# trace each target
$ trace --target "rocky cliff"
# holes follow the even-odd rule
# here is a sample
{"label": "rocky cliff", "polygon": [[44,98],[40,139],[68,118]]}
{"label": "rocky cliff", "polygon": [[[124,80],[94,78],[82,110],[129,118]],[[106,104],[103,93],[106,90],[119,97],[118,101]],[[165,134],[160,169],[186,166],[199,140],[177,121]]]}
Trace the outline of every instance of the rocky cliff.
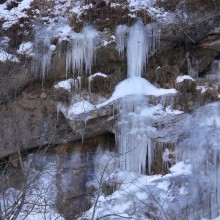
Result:
{"label": "rocky cliff", "polygon": [[[48,1],[42,2],[37,0],[9,1],[0,1],[0,119],[1,123],[0,134],[0,159],[9,161],[13,161],[13,156],[17,159],[30,153],[32,149],[46,149],[54,147],[65,149],[64,145],[90,138],[95,138],[99,135],[115,135],[116,140],[110,150],[117,152],[120,145],[129,140],[127,136],[122,140],[120,134],[125,133],[130,137],[129,129],[134,127],[151,128],[144,143],[144,148],[148,150],[143,157],[147,158],[146,173],[151,174],[165,174],[169,172],[169,167],[175,164],[176,158],[176,148],[185,137],[184,123],[190,115],[203,105],[219,100],[220,62],[219,58],[220,46],[220,5],[219,1],[205,2],[201,0],[191,1],[176,0],[138,1],[133,0],[125,1],[121,0],[91,1]],[[132,107],[125,113],[126,102],[123,101],[125,95],[114,98],[118,88],[124,89],[120,83],[127,78],[127,56],[128,46],[122,53],[118,53],[116,28],[120,25],[125,25],[129,29],[136,21],[140,17],[144,25],[157,24],[160,30],[159,49],[153,54],[149,54],[148,62],[143,72],[142,77],[148,80],[155,88],[176,89],[176,93],[158,95],[145,93],[138,105],[146,102],[150,108],[146,114],[144,105],[137,109],[137,100],[133,101]],[[86,49],[87,53],[82,55],[82,60],[69,61],[68,57],[74,53],[73,47],[79,45],[81,41],[71,41],[85,35],[87,40],[95,35],[97,39],[95,44]],[[146,117],[139,119],[144,124],[124,124],[124,118],[123,111],[131,121],[130,115],[134,114]],[[93,60],[81,61],[95,48]],[[62,213],[64,208],[62,202],[58,202],[58,209]],[[93,35],[85,30],[88,26],[94,28]],[[145,217],[153,218],[149,207]],[[60,194],[62,198],[66,196],[61,186]],[[82,69],[76,67],[78,63],[83,62]],[[59,182],[62,175],[57,173],[57,181]],[[62,158],[62,152],[58,151],[58,157]],[[71,212],[71,217],[67,215],[66,219],[74,218]],[[77,56],[81,56],[81,51],[77,51]],[[73,197],[78,196],[75,189]],[[88,205],[83,211],[92,207]],[[79,177],[81,183],[84,177]],[[167,155],[166,164],[163,163]],[[86,165],[81,160],[80,164]],[[75,217],[80,213],[76,212]],[[152,148],[154,153],[150,152]],[[84,173],[88,172],[82,169]]]}

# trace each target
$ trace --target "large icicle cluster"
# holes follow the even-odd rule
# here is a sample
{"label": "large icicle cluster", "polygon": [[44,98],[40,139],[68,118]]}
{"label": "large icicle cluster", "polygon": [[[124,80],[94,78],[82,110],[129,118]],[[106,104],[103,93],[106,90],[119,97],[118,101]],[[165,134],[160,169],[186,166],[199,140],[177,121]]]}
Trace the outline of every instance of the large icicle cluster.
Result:
{"label": "large icicle cluster", "polygon": [[50,42],[53,35],[53,31],[52,31],[51,27],[41,27],[41,26],[36,29],[35,41],[34,46],[34,53],[32,65],[32,72],[35,73],[40,73],[42,80],[42,82],[44,82],[46,76],[50,70],[51,66],[51,60],[53,52],[56,48],[56,46],[51,44]]}
{"label": "large icicle cluster", "polygon": [[79,76],[83,70],[83,68],[91,74],[91,68],[93,64],[95,53],[96,45],[98,34],[98,32],[91,26],[87,26],[83,28],[82,32],[78,33],[73,33],[69,44],[67,49],[66,56],[66,74],[71,71],[73,72],[77,71]]}
{"label": "large icicle cluster", "polygon": [[[151,167],[154,155],[154,149],[153,144],[149,136],[149,131],[150,133],[152,128],[150,125],[150,119],[147,118],[140,115],[141,108],[148,105],[146,97],[142,95],[135,95],[133,96],[129,96],[121,100],[120,107],[120,118],[117,124],[116,140],[119,147],[120,166],[120,170],[133,171],[141,173],[146,173],[146,167],[148,167],[148,173],[151,173]],[[145,163],[148,161],[148,164]]]}
{"label": "large icicle cluster", "polygon": [[128,77],[137,76],[141,76],[146,66],[149,56],[154,54],[158,49],[160,41],[160,29],[157,23],[151,23],[145,26],[144,25],[141,19],[138,19],[136,23],[129,28],[128,26],[124,25],[119,25],[116,30],[116,44],[117,42],[116,48],[121,56],[124,52],[124,49],[127,48],[127,63],[128,71],[127,73]]}
{"label": "large icicle cluster", "polygon": [[[91,68],[93,64],[95,57],[95,52],[97,44],[98,33],[94,27],[90,25],[84,27],[80,33],[77,33],[71,30],[71,28],[66,24],[61,22],[60,24],[54,25],[54,27],[40,27],[36,28],[34,52],[32,67],[32,71],[35,73],[40,73],[43,81],[50,70],[51,66],[51,62],[52,56],[55,50],[56,50],[56,46],[51,44],[52,39],[57,38],[60,45],[63,41],[67,41],[67,47],[65,52],[66,62],[66,77],[68,77],[68,73],[71,72],[73,73],[77,72],[79,77],[84,70],[91,73]],[[60,50],[58,55],[61,56]]]}

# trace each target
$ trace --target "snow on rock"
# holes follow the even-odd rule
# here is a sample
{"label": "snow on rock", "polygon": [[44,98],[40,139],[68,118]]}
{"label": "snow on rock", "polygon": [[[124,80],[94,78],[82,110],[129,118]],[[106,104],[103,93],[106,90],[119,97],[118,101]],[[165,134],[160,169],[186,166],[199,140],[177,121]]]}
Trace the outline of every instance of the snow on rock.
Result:
{"label": "snow on rock", "polygon": [[107,78],[107,75],[103,73],[99,72],[96,73],[89,76],[89,81],[91,81],[96,77],[98,76],[99,77]]}
{"label": "snow on rock", "polygon": [[[139,77],[131,77],[119,83],[115,88],[115,90],[110,98],[106,101],[96,105],[92,105],[89,101],[84,100],[77,103],[72,103],[69,107],[65,106],[60,103],[57,103],[57,109],[63,112],[64,115],[69,119],[73,119],[74,115],[78,114],[87,113],[92,110],[97,109],[108,104],[113,101],[130,95],[147,95],[160,96],[170,94],[175,94],[177,91],[174,89],[166,89],[158,88],[153,85],[143,78]],[[182,111],[174,110],[169,105],[165,108],[159,104],[155,106],[147,106],[141,109],[140,116],[149,117],[153,117],[158,115],[171,114],[179,114],[183,113]],[[76,81],[72,78],[60,82],[55,85],[55,89],[63,88],[69,92],[71,91],[71,86],[76,86]],[[95,76],[107,77],[104,73],[97,73],[90,76],[90,82]]]}
{"label": "snow on rock", "polygon": [[175,115],[184,113],[183,111],[171,109],[173,108],[171,106],[167,106],[165,109],[164,106],[160,104],[156,105],[150,105],[143,108],[141,108],[140,116],[151,117],[164,115],[166,114]]}
{"label": "snow on rock", "polygon": [[27,17],[25,10],[30,8],[30,4],[34,1],[32,0],[24,0],[20,2],[18,2],[18,6],[13,8],[10,10],[7,9],[7,4],[11,3],[10,2],[9,0],[4,3],[5,4],[0,4],[0,20],[1,18],[4,22],[2,26],[4,28],[2,29],[7,29],[11,27],[14,24],[18,22],[20,18]]}
{"label": "snow on rock", "polygon": [[148,95],[159,96],[169,94],[173,94],[177,93],[176,89],[164,89],[155,87],[155,86],[145,79],[140,77],[138,77],[134,76],[136,77],[131,77],[122,81],[116,86],[114,91],[110,99],[105,102],[99,105],[101,105],[101,106],[109,103],[110,102],[123,97],[130,95],[141,95]]}
{"label": "snow on rock", "polygon": [[75,115],[77,115],[88,112],[95,109],[95,106],[93,105],[89,102],[85,100],[82,100],[82,101],[75,103],[74,103],[71,105],[69,107],[67,111],[67,116],[70,120]]}
{"label": "snow on rock", "polygon": [[173,13],[166,12],[163,8],[160,8],[156,6],[156,0],[127,0],[128,3],[130,8],[134,11],[143,9],[147,11],[151,17],[160,22],[164,22],[169,23],[173,22],[175,18],[175,14]]}
{"label": "snow on rock", "polygon": [[61,88],[68,91],[69,92],[70,92],[73,85],[74,85],[75,81],[73,78],[71,78],[60,82],[56,84],[55,84],[54,88],[57,89]]}
{"label": "snow on rock", "polygon": [[179,83],[181,83],[185,80],[190,80],[194,81],[194,80],[191,76],[187,75],[182,75],[184,76],[179,76],[176,78],[176,82]]}
{"label": "snow on rock", "polygon": [[196,86],[197,91],[199,91],[200,93],[204,93],[209,89],[213,89],[206,86]]}
{"label": "snow on rock", "polygon": [[33,43],[31,42],[22,42],[24,43],[20,44],[19,49],[17,51],[18,54],[25,54],[31,56],[33,55]]}
{"label": "snow on rock", "polygon": [[182,174],[187,175],[192,174],[192,166],[191,164],[187,164],[182,161],[180,162],[179,162],[170,168],[170,171],[176,175]]}
{"label": "snow on rock", "polygon": [[10,61],[15,62],[19,62],[18,58],[14,55],[10,54],[5,51],[0,49],[0,60],[1,62]]}

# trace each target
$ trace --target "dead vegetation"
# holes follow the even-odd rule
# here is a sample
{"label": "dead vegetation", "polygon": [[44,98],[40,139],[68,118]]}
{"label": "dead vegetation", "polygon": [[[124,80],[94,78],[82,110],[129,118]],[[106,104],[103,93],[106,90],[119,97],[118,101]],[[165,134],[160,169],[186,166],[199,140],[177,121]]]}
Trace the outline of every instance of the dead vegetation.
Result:
{"label": "dead vegetation", "polygon": [[106,4],[100,4],[94,4],[92,8],[87,9],[83,12],[79,18],[78,18],[76,14],[73,13],[70,17],[70,22],[71,26],[73,26],[76,31],[80,31],[84,25],[90,23],[94,24],[97,28],[98,29],[102,31],[106,28],[113,28],[118,25],[121,24],[126,24],[130,26],[132,24],[136,21],[136,16],[141,17],[144,23],[146,24],[150,22],[151,20],[150,16],[143,9],[136,12],[131,12],[127,5],[121,6],[123,5],[117,5],[113,7],[112,7],[110,3]]}

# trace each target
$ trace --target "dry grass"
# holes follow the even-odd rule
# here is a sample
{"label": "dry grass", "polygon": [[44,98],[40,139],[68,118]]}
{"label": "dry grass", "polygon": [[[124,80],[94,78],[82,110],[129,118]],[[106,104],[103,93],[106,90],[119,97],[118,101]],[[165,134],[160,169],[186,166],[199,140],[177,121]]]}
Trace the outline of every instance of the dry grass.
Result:
{"label": "dry grass", "polygon": [[[99,3],[101,4],[96,4],[91,8],[88,9],[84,11],[80,17],[78,19],[77,15],[73,13],[70,17],[70,22],[72,27],[73,26],[74,27],[76,31],[80,31],[83,25],[89,23],[91,23],[95,25],[99,30],[103,30],[106,28],[116,28],[114,27],[120,24],[125,24],[130,25],[134,23],[136,19],[134,18],[136,17],[132,17],[129,15],[135,12],[131,12],[129,8],[125,5],[113,7],[110,6],[110,2],[109,4],[103,4]],[[145,10],[141,10],[137,11],[137,16],[141,17],[144,22],[145,23],[149,23],[151,20],[150,16],[147,14]]]}

